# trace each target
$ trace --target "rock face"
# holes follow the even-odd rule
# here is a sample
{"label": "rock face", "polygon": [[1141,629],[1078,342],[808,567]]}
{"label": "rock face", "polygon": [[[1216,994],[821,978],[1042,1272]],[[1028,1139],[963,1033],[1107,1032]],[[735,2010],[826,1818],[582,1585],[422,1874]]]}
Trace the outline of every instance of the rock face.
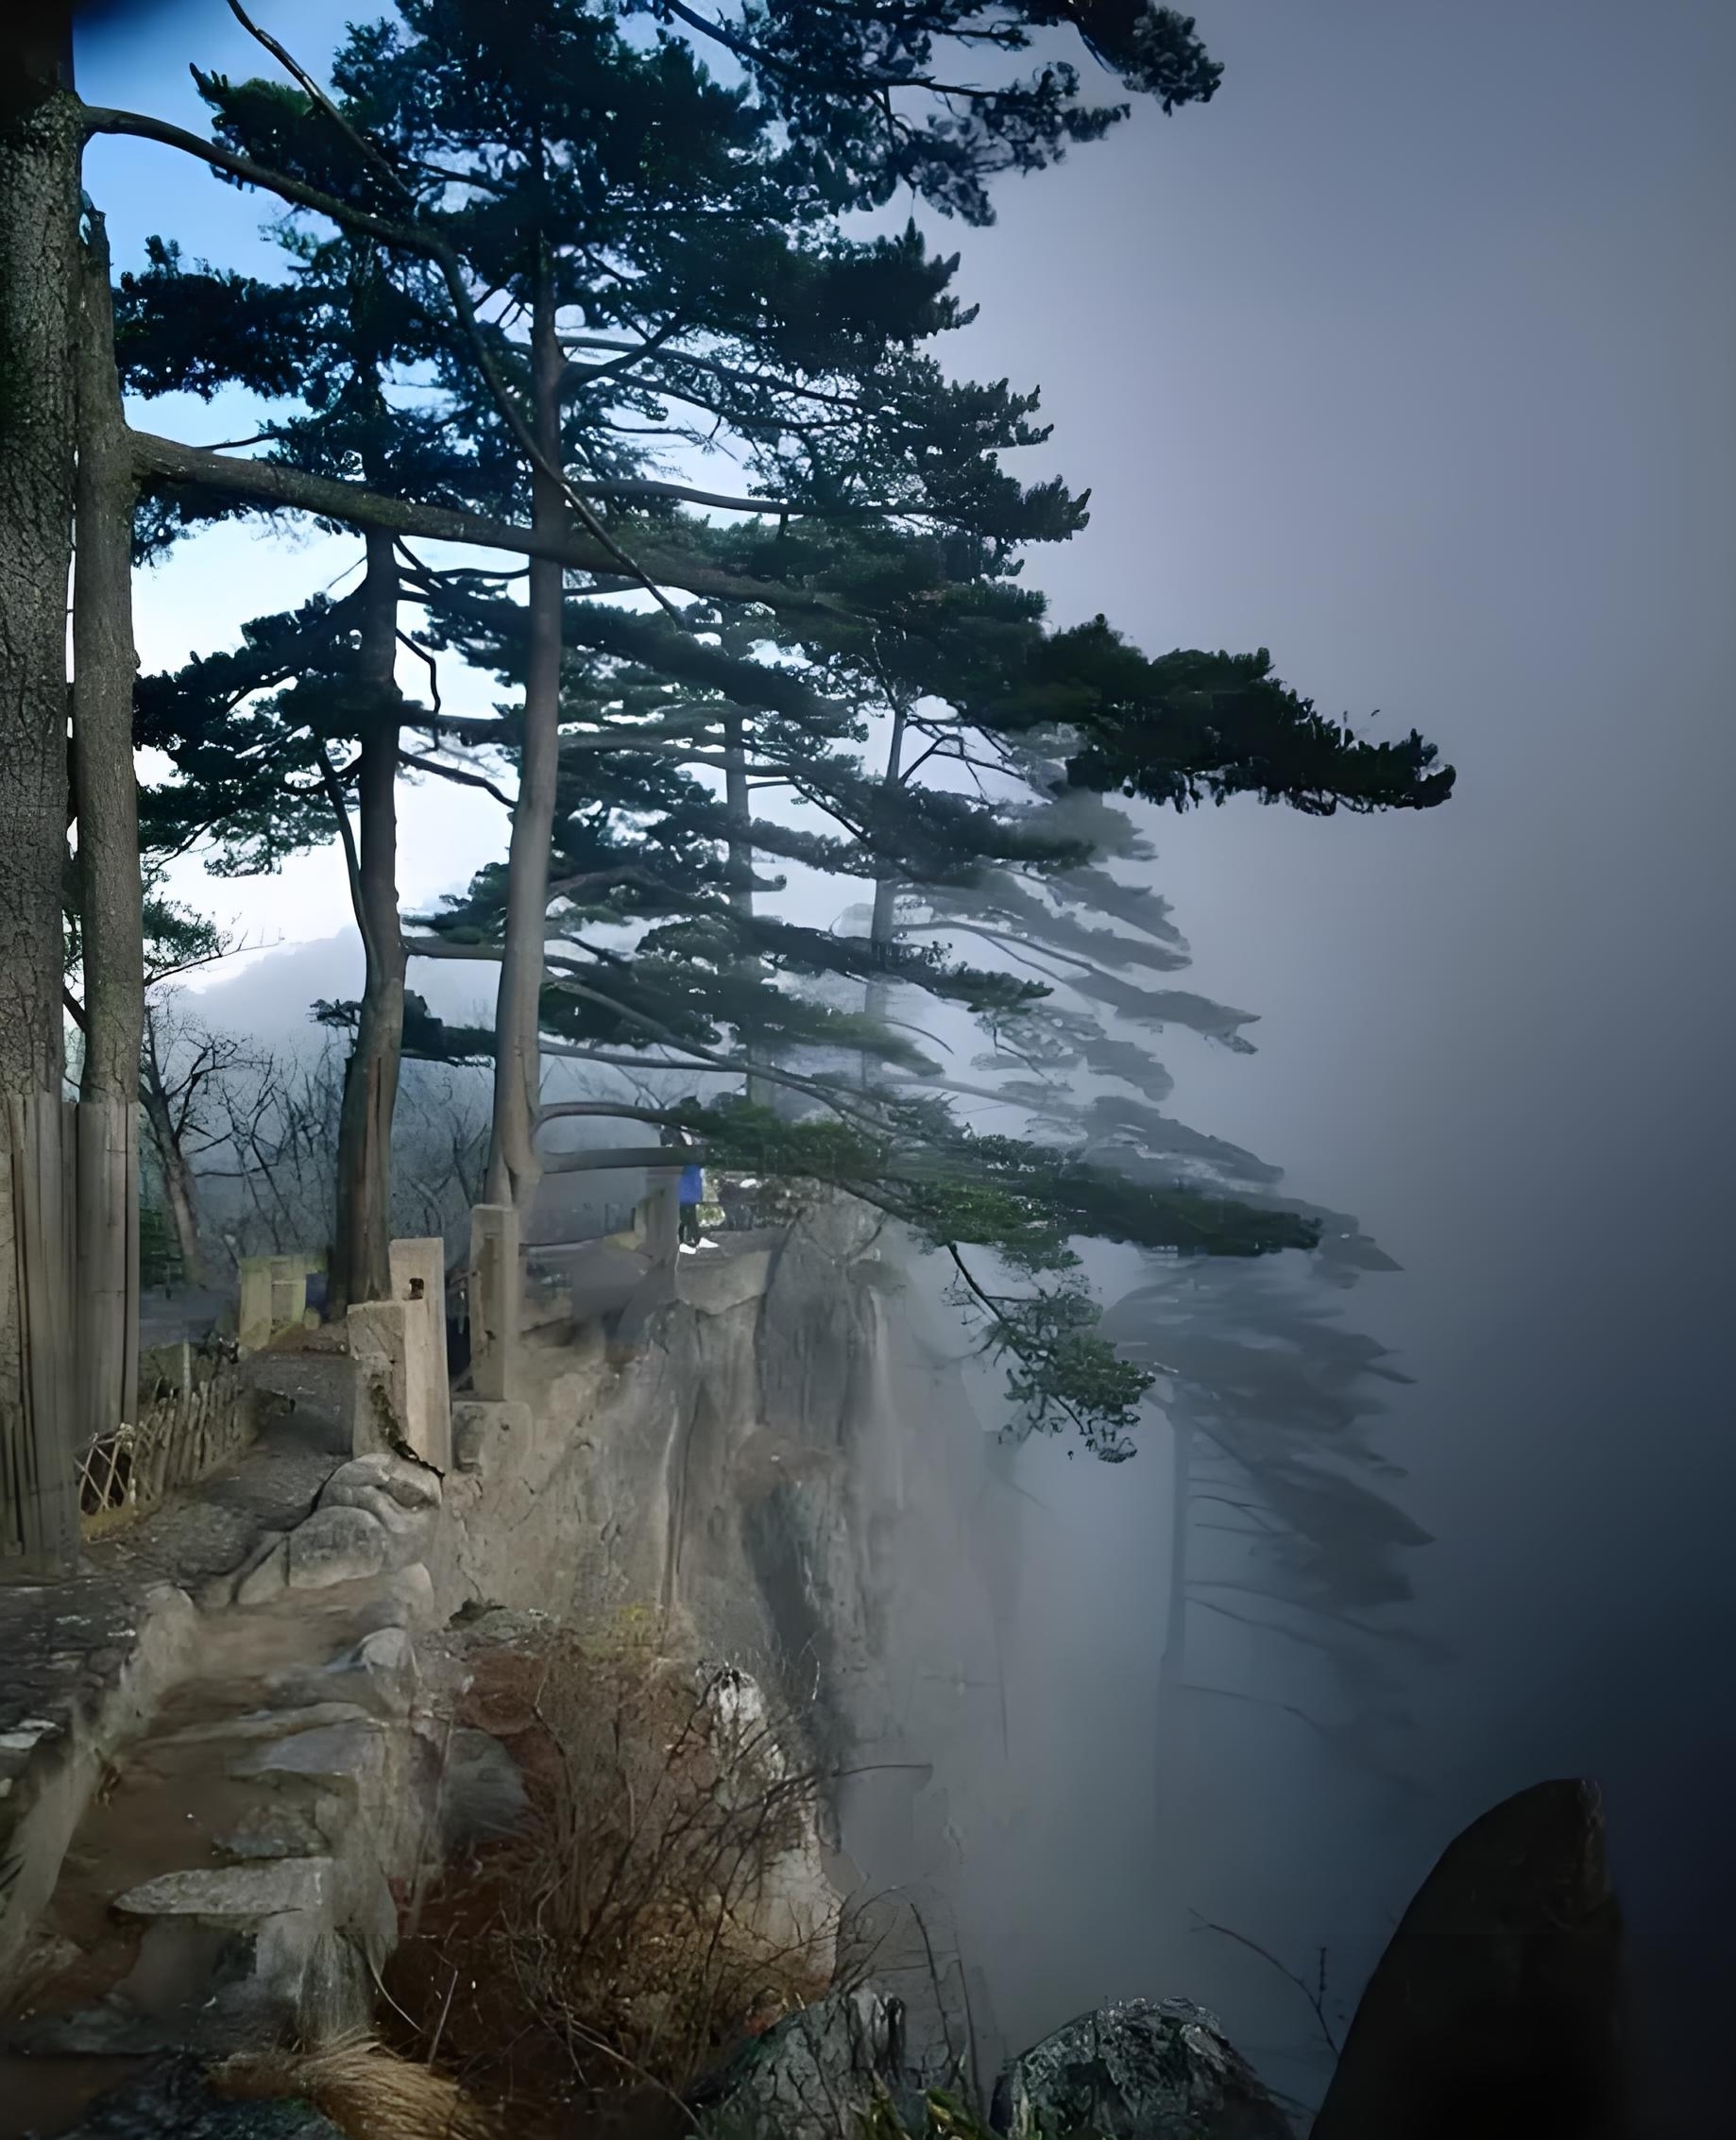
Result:
{"label": "rock face", "polygon": [[95,2101],[66,2140],[345,2140],[338,2128],[306,2105],[294,2102],[230,2102],[218,2098],[204,2081],[197,2060],[179,2054],[158,2062],[151,2069]]}
{"label": "rock face", "polygon": [[[863,1208],[844,1200],[817,1206],[774,1248],[755,1245],[679,1274],[684,1292],[655,1316],[628,1368],[611,1366],[600,1333],[551,1327],[521,1350],[522,1405],[457,1405],[455,1474],[448,1480],[447,1557],[434,1571],[440,1596],[541,1609],[588,1627],[606,1627],[626,1608],[651,1608],[687,1625],[704,1650],[737,1660],[764,1679],[779,1659],[802,1659],[802,1698],[818,1739],[826,1740],[831,1690],[875,1656],[862,1560],[872,1530],[863,1505],[863,1443],[877,1425],[877,1299],[860,1278],[875,1222]],[[488,1522],[467,1521],[469,1509],[485,1507]]]}
{"label": "rock face", "polygon": [[832,1996],[780,2021],[747,2049],[693,2104],[704,2129],[726,2140],[850,2140],[882,2090],[902,2086],[901,2014],[897,2002],[865,1990]]}
{"label": "rock face", "polygon": [[1216,2016],[1182,1998],[1153,2004],[1142,2000],[1096,2010],[1057,2031],[1012,2064],[997,2081],[991,2122],[1012,2140],[1089,2132],[1100,2140],[1291,2140],[1291,2128],[1263,2085],[1224,2036]]}
{"label": "rock face", "polygon": [[1566,1779],[1541,1784],[1504,1801],[1451,1843],[1402,1919],[1357,2008],[1332,2085],[1312,2131],[1315,2140],[1614,2140],[1627,2130],[1620,2050],[1620,1928],[1606,1864],[1601,1803],[1590,1783]]}
{"label": "rock face", "polygon": [[787,1809],[782,1823],[769,1823],[766,1845],[742,1876],[748,1884],[733,1900],[733,1911],[770,1953],[803,1957],[804,1967],[822,1988],[836,1975],[840,1903],[825,1868],[816,1799],[804,1786],[798,1765],[776,1730],[760,1684],[736,1668],[703,1663],[694,1673],[719,1770],[717,1792],[723,1805],[751,1812],[780,1805]]}

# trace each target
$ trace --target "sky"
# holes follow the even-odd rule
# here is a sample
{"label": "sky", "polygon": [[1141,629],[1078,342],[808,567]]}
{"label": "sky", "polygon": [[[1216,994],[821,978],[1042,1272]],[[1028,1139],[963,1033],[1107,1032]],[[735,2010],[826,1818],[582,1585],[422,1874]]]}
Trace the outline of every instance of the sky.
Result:
{"label": "sky", "polygon": [[[1269,646],[1288,682],[1386,734],[1420,727],[1459,770],[1452,804],[1425,816],[1314,821],[1248,805],[1158,822],[1156,879],[1195,947],[1197,986],[1261,1014],[1253,1058],[1176,1051],[1177,1113],[1285,1163],[1297,1192],[1355,1212],[1404,1269],[1360,1288],[1355,1310],[1414,1376],[1387,1422],[1405,1503],[1438,1540],[1420,1559],[1418,1620],[1453,1656],[1417,1687],[1426,1801],[1402,1829],[1369,1831],[1353,1794],[1226,1729],[1219,1754],[1239,1826],[1213,1838],[1217,1860],[1286,1872],[1286,1926],[1330,1912],[1349,1939],[1390,1919],[1451,1833],[1494,1799],[1547,1774],[1588,1773],[1604,1781],[1630,1924],[1682,1997],[1679,2063],[1707,2020],[1736,1918],[1736,1717],[1717,1696],[1736,1618],[1728,1529],[1736,1460],[1727,1349],[1730,1166],[1727,800],[1734,789],[1728,622],[1736,501],[1728,386],[1736,347],[1728,83],[1736,70],[1736,13],[1720,0],[1467,0],[1453,8],[1357,0],[1199,0],[1199,25],[1227,74],[1209,108],[1139,118],[1058,171],[1003,191],[996,228],[951,234],[979,322],[956,339],[960,371],[1042,384],[1054,440],[1031,460],[1094,490],[1089,531],[1029,567],[1065,621],[1102,610],[1144,645]],[[1022,1475],[1065,1511],[1034,1552],[1028,1590],[1082,1742],[1110,1743],[1127,1676],[1082,1677],[1064,1602],[1088,1558],[1092,1615],[1153,1641],[1150,1530],[1164,1520],[1156,1474],[1091,1503],[1107,1482],[1038,1449]],[[346,560],[213,535],[147,584],[139,605],[145,660],[177,659]],[[98,143],[89,171],[124,262],[154,227],[244,265],[258,208],[147,144]],[[251,67],[221,0],[186,0],[186,36],[107,33],[80,57],[85,94],[196,120],[183,62]],[[419,795],[406,810],[406,901],[449,890],[500,847],[500,828],[471,803]],[[260,935],[318,940],[347,923],[342,875],[330,854],[213,901]],[[343,7],[262,4],[262,16],[313,54]],[[220,410],[151,416],[190,439],[227,436]],[[1132,1911],[1105,1870],[1093,1907]],[[1055,1769],[1057,1835],[1077,1808]]]}

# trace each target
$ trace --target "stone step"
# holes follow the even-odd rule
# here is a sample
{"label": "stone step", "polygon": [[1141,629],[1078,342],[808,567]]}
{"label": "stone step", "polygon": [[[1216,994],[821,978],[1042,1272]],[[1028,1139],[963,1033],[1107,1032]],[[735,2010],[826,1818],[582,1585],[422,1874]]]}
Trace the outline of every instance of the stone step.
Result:
{"label": "stone step", "polygon": [[328,1856],[263,1860],[228,1866],[197,1868],[158,1876],[116,1898],[113,1908],[125,1914],[141,1917],[186,1916],[213,1926],[251,1923],[287,1911],[329,1912],[333,1906],[336,1887],[334,1863]]}

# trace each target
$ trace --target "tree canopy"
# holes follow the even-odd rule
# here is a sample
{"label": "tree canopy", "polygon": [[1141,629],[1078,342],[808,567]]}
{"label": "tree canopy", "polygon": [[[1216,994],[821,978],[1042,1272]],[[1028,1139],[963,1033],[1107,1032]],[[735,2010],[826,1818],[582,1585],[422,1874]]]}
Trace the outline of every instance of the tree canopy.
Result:
{"label": "tree canopy", "polygon": [[[132,112],[87,111],[87,127],[157,140],[291,210],[280,280],[192,263],[166,234],[116,293],[117,365],[135,394],[247,386],[266,411],[246,455],[132,435],[145,552],[213,513],[299,514],[364,535],[366,573],[356,592],[249,621],[240,645],[138,684],[137,739],[167,752],[175,773],[145,798],[148,844],[214,841],[222,866],[255,870],[336,832],[369,961],[365,998],[319,1013],[352,1034],[343,1178],[376,1233],[390,1202],[377,1134],[404,1049],[474,1059],[482,1036],[446,1030],[403,981],[409,955],[498,962],[492,1194],[529,1197],[541,1168],[545,1051],[742,1080],[669,1109],[599,1098],[589,1111],[689,1129],[719,1159],[827,1180],[877,1203],[947,1254],[1027,1416],[1119,1451],[1145,1379],[1098,1335],[1075,1246],[1084,1236],[1206,1255],[1256,1255],[1318,1240],[1318,1217],[1171,1169],[1188,1136],[1154,1114],[1139,1025],[1175,1021],[1238,1045],[1238,1022],[1195,996],[1144,985],[1166,960],[1162,925],[1105,961],[1086,909],[1137,898],[1094,858],[1110,792],[1178,808],[1246,795],[1315,812],[1434,807],[1453,784],[1421,736],[1372,741],[1279,680],[1268,652],[1145,654],[1104,619],[1059,627],[1022,576],[1025,550],[1082,529],[1088,503],[1051,473],[1024,481],[1007,463],[1047,443],[1034,390],[958,378],[944,344],[970,316],[919,226],[862,237],[844,218],[908,190],[938,212],[986,221],[993,181],[1101,137],[1141,95],[1170,110],[1210,99],[1219,77],[1185,16],[1127,0],[1012,5],[637,0],[401,0],[393,19],[351,28],[324,79],[259,30],[283,79],[197,78],[213,118],[209,138]],[[1098,1137],[976,1130],[898,997],[980,1022],[997,1051],[1132,1086],[1091,1099]],[[394,879],[397,783],[426,773],[486,788],[512,808],[510,853],[405,942]],[[494,673],[509,694],[492,719],[445,713],[439,664],[454,657]],[[875,890],[866,930],[836,929],[807,893],[839,878]],[[1029,954],[1032,917],[1090,1006],[1064,1012]],[[484,553],[461,570],[429,562],[425,536]],[[401,644],[421,662],[425,698],[395,680]]]}

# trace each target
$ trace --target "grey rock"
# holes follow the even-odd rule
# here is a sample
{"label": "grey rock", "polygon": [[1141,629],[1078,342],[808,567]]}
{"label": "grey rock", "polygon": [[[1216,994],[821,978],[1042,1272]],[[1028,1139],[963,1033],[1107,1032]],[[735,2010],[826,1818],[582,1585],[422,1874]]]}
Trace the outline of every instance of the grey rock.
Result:
{"label": "grey rock", "polygon": [[365,1674],[383,1706],[393,1714],[407,1713],[417,1682],[417,1669],[414,1646],[406,1628],[389,1625],[366,1636],[356,1650],[353,1668]]}
{"label": "grey rock", "polygon": [[[405,1629],[390,1625],[367,1634],[360,1644],[317,1667],[299,1666],[266,1681],[266,1693],[279,1707],[272,1736],[281,1737],[285,1727],[342,1721],[360,1715],[400,1719],[409,1712],[417,1681],[415,1655]],[[301,1713],[290,1718],[281,1712],[292,1709]]]}
{"label": "grey rock", "polygon": [[372,1720],[360,1720],[297,1732],[255,1751],[231,1766],[231,1774],[240,1776],[298,1776],[361,1786],[376,1777],[383,1767],[385,1753],[383,1727]]}
{"label": "grey rock", "polygon": [[288,1539],[287,1579],[290,1588],[325,1588],[380,1574],[384,1571],[389,1555],[389,1535],[374,1515],[355,1506],[337,1506],[318,1508]]}
{"label": "grey rock", "polygon": [[898,2003],[866,1989],[831,1996],[785,2018],[757,2040],[693,2100],[705,2130],[732,2140],[837,2140],[858,2130],[883,2089],[902,2089],[902,2013]]}
{"label": "grey rock", "polygon": [[159,2017],[144,2013],[127,2001],[111,1995],[99,2005],[68,2014],[52,2015],[8,2031],[6,2049],[27,2056],[78,2059],[148,2056],[172,2047],[174,2034]]}
{"label": "grey rock", "polygon": [[286,1911],[317,1911],[329,1906],[332,1892],[332,1863],[328,1858],[297,1858],[222,1867],[201,1868],[161,1876],[125,1893],[113,1906],[126,1914],[147,1917],[186,1916],[207,1921],[255,1920]]}
{"label": "grey rock", "polygon": [[368,1513],[390,1536],[420,1537],[441,1504],[441,1483],[435,1471],[391,1452],[378,1452],[358,1457],[339,1469],[322,1488],[319,1509],[356,1508]]}
{"label": "grey rock", "polygon": [[233,1583],[232,1598],[238,1605],[247,1606],[267,1602],[284,1589],[288,1577],[288,1538],[280,1537],[267,1542],[255,1554]]}
{"label": "grey rock", "polygon": [[524,1816],[526,1801],[522,1778],[509,1751],[499,1740],[481,1730],[460,1729],[451,1734],[440,1788],[440,1799],[444,1845],[449,1853],[511,1834]]}
{"label": "grey rock", "polygon": [[507,1607],[474,1599],[459,1608],[449,1624],[466,1642],[486,1649],[517,1645],[529,1647],[546,1639],[555,1623],[551,1615],[530,1607]]}
{"label": "grey rock", "polygon": [[312,1816],[279,1798],[253,1809],[233,1832],[220,1841],[217,1846],[225,1855],[245,1861],[323,1855],[326,1840]]}
{"label": "grey rock", "polygon": [[1576,1778],[1541,1783],[1499,1804],[1453,1840],[1412,1901],[1362,1996],[1314,2131],[1317,2140],[1452,2140],[1473,2132],[1480,2140],[1528,2140],[1546,2132],[1586,2140],[1614,2140],[1628,2130],[1621,2053],[1623,1999],[1620,1922],[1607,1864],[1602,1806],[1596,1788]]}
{"label": "grey rock", "polygon": [[677,1270],[679,1298],[701,1315],[719,1315],[764,1296],[769,1284],[775,1251],[767,1248],[720,1256],[696,1255],[683,1260]]}
{"label": "grey rock", "polygon": [[433,1626],[440,1616],[433,1580],[425,1564],[418,1561],[396,1571],[381,1591],[363,1610],[358,1623],[369,1633],[385,1628],[419,1629]]}
{"label": "grey rock", "polygon": [[187,2053],[175,2053],[97,2098],[65,2140],[344,2140],[339,2129],[304,2104],[292,2102],[228,2102],[216,2096],[204,2079],[200,2062]]}
{"label": "grey rock", "polygon": [[354,1942],[382,1969],[395,1948],[400,1928],[398,1904],[385,1873],[378,1858],[363,1846],[343,1877],[341,1890],[341,1928],[347,1939]]}
{"label": "grey rock", "polygon": [[230,1988],[226,2002],[232,2016],[249,2020],[248,2038],[262,2029],[288,2027],[304,2045],[328,2042],[366,2028],[370,2013],[371,1989],[365,1962],[354,1945],[316,1911],[284,1912],[262,1923],[253,1941],[251,1976]]}
{"label": "grey rock", "polygon": [[163,1747],[242,1742],[281,1738],[287,1729],[347,1722],[368,1713],[356,1702],[334,1698],[332,1681],[322,1675],[319,1679],[304,1676],[281,1681],[272,1690],[296,1696],[281,1708],[267,1709],[242,1716],[214,1719],[156,1735],[154,1742]]}
{"label": "grey rock", "polygon": [[1141,2000],[1098,2009],[1070,2023],[1013,2062],[996,2083],[991,2123],[1012,2140],[1090,2132],[1100,2140],[1292,2140],[1290,2125],[1250,2066],[1228,2042],[1216,2017],[1189,2001],[1174,1998],[1153,2003]]}
{"label": "grey rock", "polygon": [[472,1474],[485,1469],[493,1454],[505,1439],[516,1435],[523,1440],[532,1423],[529,1404],[512,1401],[458,1400],[452,1405],[453,1457],[456,1469]]}

